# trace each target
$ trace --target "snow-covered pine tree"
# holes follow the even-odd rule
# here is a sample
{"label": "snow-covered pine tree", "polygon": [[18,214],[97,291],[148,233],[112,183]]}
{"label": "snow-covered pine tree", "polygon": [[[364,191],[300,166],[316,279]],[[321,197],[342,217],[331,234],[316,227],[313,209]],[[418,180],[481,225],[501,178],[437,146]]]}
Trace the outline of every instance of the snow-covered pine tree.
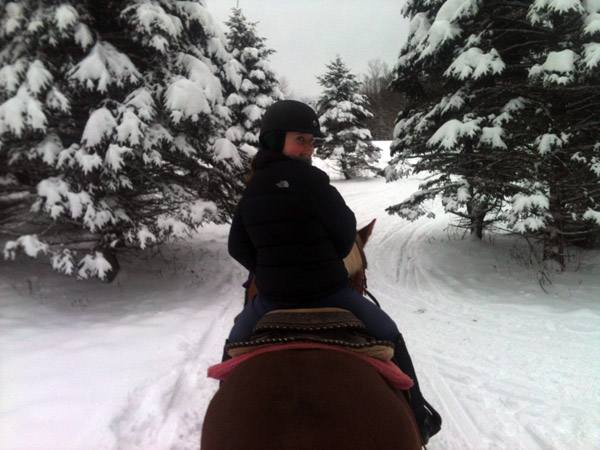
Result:
{"label": "snow-covered pine tree", "polygon": [[[537,234],[551,247],[547,236],[557,231],[554,215],[567,216],[590,233],[597,228],[598,172],[593,163],[598,159],[598,134],[592,106],[598,101],[598,3],[587,2],[584,8],[579,1],[560,3],[542,0],[531,3],[504,3],[496,1],[451,1],[423,2],[415,0],[408,3],[404,13],[411,17],[409,39],[399,57],[395,87],[411,98],[412,104],[401,112],[395,128],[392,150],[396,155],[388,171],[389,178],[393,179],[408,156],[418,156],[417,162],[408,165],[413,172],[429,171],[433,173],[411,197],[389,208],[389,212],[413,219],[427,212],[423,205],[425,200],[441,197],[446,210],[465,219],[469,227],[480,237],[485,226],[500,219],[506,219],[511,230]],[[562,206],[555,205],[550,213],[550,178],[565,185],[577,186]],[[565,169],[558,179],[543,167],[551,161]],[[559,234],[565,238],[564,228]]]}
{"label": "snow-covered pine tree", "polygon": [[365,126],[366,120],[373,116],[368,109],[366,97],[360,93],[361,84],[357,78],[347,67],[338,55],[332,62],[327,65],[327,71],[324,75],[317,77],[319,83],[324,89],[317,102],[317,112],[325,136],[320,143],[316,155],[323,159],[332,159],[340,172],[348,179],[355,177],[366,171],[374,172],[378,170],[375,166],[379,159],[381,152],[379,148],[373,145],[371,133]]}
{"label": "snow-covered pine tree", "polygon": [[[507,73],[505,63],[500,57],[494,39],[498,24],[494,22],[507,11],[484,6],[484,2],[472,0],[463,3],[440,1],[426,3],[415,0],[406,5],[404,14],[411,17],[408,41],[402,50],[396,68],[398,75],[393,85],[412,101],[400,114],[394,130],[394,140],[391,147],[394,158],[387,172],[389,180],[406,170],[403,163],[408,164],[411,173],[432,172],[415,194],[387,210],[411,220],[429,212],[422,203],[440,196],[446,210],[460,217],[462,226],[468,227],[476,236],[481,237],[485,226],[497,219],[504,198],[516,192],[511,181],[520,174],[518,162],[507,149],[514,147],[504,127],[516,108],[513,104],[518,102],[520,92],[507,89],[499,75]],[[503,170],[512,165],[515,169],[508,178]],[[400,171],[391,169],[396,165],[400,165]]]}
{"label": "snow-covered pine tree", "polygon": [[[535,175],[527,191],[513,198],[509,215],[510,225],[521,233],[531,233],[541,229],[544,246],[544,260],[554,260],[564,268],[566,261],[568,244],[576,244],[589,247],[600,245],[600,119],[598,113],[600,106],[600,1],[592,0],[577,1],[537,0],[528,9],[526,18],[539,35],[530,45],[527,65],[530,89],[528,98],[531,124],[527,127],[520,127],[514,132],[525,132],[532,155],[529,168]],[[537,43],[542,36],[545,46]]]}
{"label": "snow-covered pine tree", "polygon": [[228,220],[242,188],[241,159],[234,144],[222,137],[229,124],[230,111],[225,104],[223,81],[239,86],[241,82],[239,63],[227,52],[225,37],[209,15],[204,2],[112,0],[102,2],[84,1],[21,0],[7,3],[0,13],[0,211],[1,231],[17,237],[5,245],[4,256],[12,259],[20,249],[32,256],[47,252],[55,269],[69,275],[110,279],[117,269],[115,250],[125,247],[142,248],[185,234],[206,222]]}
{"label": "snow-covered pine tree", "polygon": [[230,85],[229,93],[226,103],[232,114],[232,126],[226,131],[226,137],[242,151],[245,166],[247,167],[248,159],[256,154],[257,150],[261,119],[265,109],[276,101],[282,99],[283,95],[279,88],[279,82],[275,73],[270,66],[268,58],[275,51],[265,46],[265,38],[259,36],[256,29],[256,23],[249,22],[239,8],[233,8],[231,16],[226,24],[229,29],[227,33],[228,49],[232,55],[241,63],[243,80],[240,86]]}

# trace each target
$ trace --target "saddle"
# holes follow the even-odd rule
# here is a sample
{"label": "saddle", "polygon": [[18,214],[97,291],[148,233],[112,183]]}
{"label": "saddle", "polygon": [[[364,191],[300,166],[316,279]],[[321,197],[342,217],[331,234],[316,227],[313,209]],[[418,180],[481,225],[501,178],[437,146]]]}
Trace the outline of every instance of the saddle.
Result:
{"label": "saddle", "polygon": [[335,346],[384,361],[390,361],[393,355],[394,343],[388,341],[378,340],[364,333],[365,325],[349,311],[338,308],[319,308],[315,309],[300,309],[278,310],[268,313],[258,322],[253,331],[253,335],[249,341],[228,343],[225,348],[230,356],[235,357],[269,346],[302,343],[314,343]]}

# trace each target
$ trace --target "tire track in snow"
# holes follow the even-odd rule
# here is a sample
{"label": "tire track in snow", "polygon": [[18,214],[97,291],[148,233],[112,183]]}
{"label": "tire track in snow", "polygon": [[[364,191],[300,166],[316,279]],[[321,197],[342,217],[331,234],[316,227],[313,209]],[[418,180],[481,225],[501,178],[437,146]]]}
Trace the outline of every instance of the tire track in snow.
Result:
{"label": "tire track in snow", "polygon": [[202,424],[207,405],[218,387],[218,381],[206,378],[207,367],[220,361],[224,341],[233,323],[233,318],[243,307],[243,290],[241,286],[246,274],[231,261],[231,271],[216,271],[223,268],[222,264],[210,264],[216,259],[229,258],[225,246],[221,242],[209,246],[209,251],[199,263],[198,273],[208,273],[207,282],[198,289],[198,298],[206,300],[197,302],[197,310],[191,313],[198,316],[198,323],[205,327],[201,330],[189,332],[180,336],[177,351],[181,353],[178,362],[171,368],[167,368],[163,374],[135,388],[121,411],[114,419],[111,426],[120,448],[137,449],[159,448],[176,450],[198,449]]}
{"label": "tire track in snow", "polygon": [[[580,340],[557,335],[556,330],[566,330],[569,326],[592,335],[598,331],[592,326],[578,325],[576,320],[569,321],[572,325],[555,324],[555,311],[547,316],[529,305],[519,306],[493,303],[493,291],[486,293],[484,280],[470,280],[466,268],[452,266],[452,251],[481,251],[469,241],[447,242],[451,238],[444,232],[448,218],[443,213],[435,220],[421,219],[411,223],[386,214],[383,209],[397,201],[398,190],[374,180],[368,189],[370,196],[368,203],[359,195],[361,184],[339,183],[338,187],[362,223],[366,223],[375,215],[377,223],[366,250],[370,265],[368,273],[369,288],[381,302],[382,306],[397,322],[406,340],[426,397],[444,413],[444,429],[429,445],[429,449],[488,448],[521,448],[530,450],[556,448],[557,443],[550,433],[538,429],[536,424],[539,408],[551,407],[564,412],[564,399],[555,400],[551,391],[540,394],[540,381],[554,387],[568,384],[568,370],[564,371],[565,363],[555,356],[557,373],[547,373],[548,361],[535,361],[536,356],[549,358],[547,349],[563,346],[565,356],[575,349],[584,353],[588,347],[579,344]],[[576,403],[576,389],[570,396]],[[506,276],[506,282],[519,281]],[[571,408],[579,416],[586,414]],[[514,365],[521,357],[522,366]],[[439,205],[435,211],[443,212]],[[554,329],[550,337],[547,332]]]}
{"label": "tire track in snow", "polygon": [[[431,365],[425,364],[422,366],[427,368],[426,372],[428,375],[428,383],[431,387],[431,391],[435,394],[435,398],[439,399],[440,403],[435,406],[439,411],[443,418],[443,426],[444,430],[450,427],[456,429],[456,433],[462,438],[462,442],[463,448],[474,449],[479,448],[480,444],[480,436],[478,428],[473,418],[463,407],[461,403],[436,368]],[[453,417],[450,422],[447,417]]]}

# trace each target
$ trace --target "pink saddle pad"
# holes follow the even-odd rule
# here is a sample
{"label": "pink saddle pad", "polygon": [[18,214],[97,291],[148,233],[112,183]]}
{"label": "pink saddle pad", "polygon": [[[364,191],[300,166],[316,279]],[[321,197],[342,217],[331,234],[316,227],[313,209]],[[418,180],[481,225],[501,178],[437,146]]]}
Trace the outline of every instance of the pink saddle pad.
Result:
{"label": "pink saddle pad", "polygon": [[400,389],[408,389],[413,386],[413,380],[405,374],[391,361],[383,361],[354,352],[350,350],[324,344],[314,343],[289,343],[260,348],[249,353],[238,356],[219,364],[214,365],[208,368],[208,377],[220,380],[225,380],[232,370],[241,363],[257,355],[264,353],[283,350],[298,349],[324,349],[338,351],[350,354],[367,362],[373,366],[377,371],[392,387]]}

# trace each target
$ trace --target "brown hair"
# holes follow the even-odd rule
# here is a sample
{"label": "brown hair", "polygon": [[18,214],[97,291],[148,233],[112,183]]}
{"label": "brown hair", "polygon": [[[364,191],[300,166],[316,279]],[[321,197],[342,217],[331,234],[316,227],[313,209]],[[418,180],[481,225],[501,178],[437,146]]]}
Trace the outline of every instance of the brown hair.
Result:
{"label": "brown hair", "polygon": [[254,156],[251,161],[250,166],[250,172],[246,174],[244,178],[246,183],[248,183],[252,178],[256,170],[256,156]]}

